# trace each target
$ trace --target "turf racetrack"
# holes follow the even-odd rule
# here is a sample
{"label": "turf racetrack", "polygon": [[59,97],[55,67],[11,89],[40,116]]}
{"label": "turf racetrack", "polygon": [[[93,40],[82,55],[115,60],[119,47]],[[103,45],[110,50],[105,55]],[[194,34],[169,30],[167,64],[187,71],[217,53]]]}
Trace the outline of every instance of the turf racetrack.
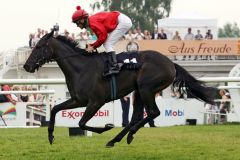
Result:
{"label": "turf racetrack", "polygon": [[121,128],[115,128],[101,135],[95,134],[91,137],[73,137],[69,138],[67,128],[56,128],[55,133],[55,141],[52,146],[48,143],[47,136],[47,128],[21,129],[0,129],[0,160],[13,160],[17,159],[26,160],[36,160],[40,159],[45,160],[76,160],[106,160],[110,159],[117,160],[129,160],[133,159],[142,160],[194,160],[240,160],[240,125],[217,125],[215,126],[183,126],[151,128],[143,128],[137,133],[131,145],[127,145],[125,137],[120,143],[116,143],[115,147],[111,148],[105,148],[105,144],[120,131]]}

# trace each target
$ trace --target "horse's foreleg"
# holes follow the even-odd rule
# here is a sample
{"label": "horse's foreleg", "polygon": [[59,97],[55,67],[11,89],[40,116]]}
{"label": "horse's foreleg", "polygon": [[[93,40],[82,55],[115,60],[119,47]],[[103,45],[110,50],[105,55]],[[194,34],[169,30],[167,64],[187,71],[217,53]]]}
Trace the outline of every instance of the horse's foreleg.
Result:
{"label": "horse's foreleg", "polygon": [[106,124],[104,128],[98,127],[91,127],[86,125],[86,124],[97,112],[102,106],[104,103],[101,104],[97,103],[92,103],[90,102],[86,107],[86,109],[79,123],[80,128],[83,130],[87,130],[101,134],[101,133],[111,129],[115,126],[112,124]]}
{"label": "horse's foreleg", "polygon": [[65,109],[70,109],[78,107],[78,106],[77,102],[71,99],[70,99],[66,101],[53,107],[53,109],[51,111],[50,115],[50,119],[48,127],[48,135],[49,143],[52,144],[54,140],[53,132],[54,132],[55,117],[58,112]]}

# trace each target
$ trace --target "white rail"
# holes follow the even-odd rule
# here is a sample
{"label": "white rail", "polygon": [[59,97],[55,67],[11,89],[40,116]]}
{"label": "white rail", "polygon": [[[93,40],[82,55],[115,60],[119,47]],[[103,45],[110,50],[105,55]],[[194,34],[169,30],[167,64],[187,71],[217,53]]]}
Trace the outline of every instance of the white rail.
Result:
{"label": "white rail", "polygon": [[206,82],[240,82],[240,77],[203,77],[199,78],[199,80]]}
{"label": "white rail", "polygon": [[54,94],[55,92],[55,90],[40,90],[36,91],[0,91],[0,94]]}
{"label": "white rail", "polygon": [[240,89],[240,86],[231,86],[227,85],[229,86],[219,86],[218,89]]}
{"label": "white rail", "polygon": [[[63,79],[0,79],[0,84],[66,84],[65,79],[61,78]],[[206,82],[240,82],[240,77],[202,77],[197,80],[200,80]]]}
{"label": "white rail", "polygon": [[65,79],[0,79],[0,84],[65,84]]}

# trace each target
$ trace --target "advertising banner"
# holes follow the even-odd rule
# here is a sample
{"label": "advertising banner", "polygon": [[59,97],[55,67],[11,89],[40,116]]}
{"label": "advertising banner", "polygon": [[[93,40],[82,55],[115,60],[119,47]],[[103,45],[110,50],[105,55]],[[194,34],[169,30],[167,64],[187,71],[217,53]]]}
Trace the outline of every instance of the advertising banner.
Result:
{"label": "advertising banner", "polygon": [[0,122],[0,126],[5,126],[5,122],[7,126],[26,126],[26,104],[24,103],[18,103],[15,105],[14,105],[11,103],[1,103],[0,108],[0,116],[1,114]]}
{"label": "advertising banner", "polygon": [[[168,98],[169,99],[156,98],[156,102],[160,111],[161,111],[161,115],[154,120],[156,126],[166,126],[181,125],[185,125],[187,119],[196,119],[197,124],[203,124],[204,120],[204,114],[203,116],[204,108],[204,103],[194,99],[190,99],[186,100],[182,99]],[[106,123],[111,123],[118,127],[122,127],[122,109],[120,101],[116,100],[114,103],[110,102],[104,105],[86,125],[92,126],[103,127]],[[83,115],[85,108],[79,108],[75,109],[60,111],[56,116],[56,126],[77,127],[79,122]],[[133,106],[131,104],[129,115],[129,120],[131,120]],[[148,115],[145,111],[144,116]]]}
{"label": "advertising banner", "polygon": [[139,46],[139,50],[147,50],[152,49],[150,50],[158,51],[163,54],[166,55],[226,55],[224,56],[231,55],[239,55],[240,53],[240,41],[236,40],[190,40],[181,41],[171,40],[143,40],[141,41],[137,41],[137,42]]}

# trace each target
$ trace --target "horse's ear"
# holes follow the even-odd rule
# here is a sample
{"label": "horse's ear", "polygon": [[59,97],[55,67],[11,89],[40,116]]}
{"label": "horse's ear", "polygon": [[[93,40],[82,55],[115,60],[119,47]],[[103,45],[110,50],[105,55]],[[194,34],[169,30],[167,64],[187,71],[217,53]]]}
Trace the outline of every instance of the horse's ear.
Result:
{"label": "horse's ear", "polygon": [[49,39],[51,36],[52,38],[54,34],[54,30],[52,30],[49,34]]}

